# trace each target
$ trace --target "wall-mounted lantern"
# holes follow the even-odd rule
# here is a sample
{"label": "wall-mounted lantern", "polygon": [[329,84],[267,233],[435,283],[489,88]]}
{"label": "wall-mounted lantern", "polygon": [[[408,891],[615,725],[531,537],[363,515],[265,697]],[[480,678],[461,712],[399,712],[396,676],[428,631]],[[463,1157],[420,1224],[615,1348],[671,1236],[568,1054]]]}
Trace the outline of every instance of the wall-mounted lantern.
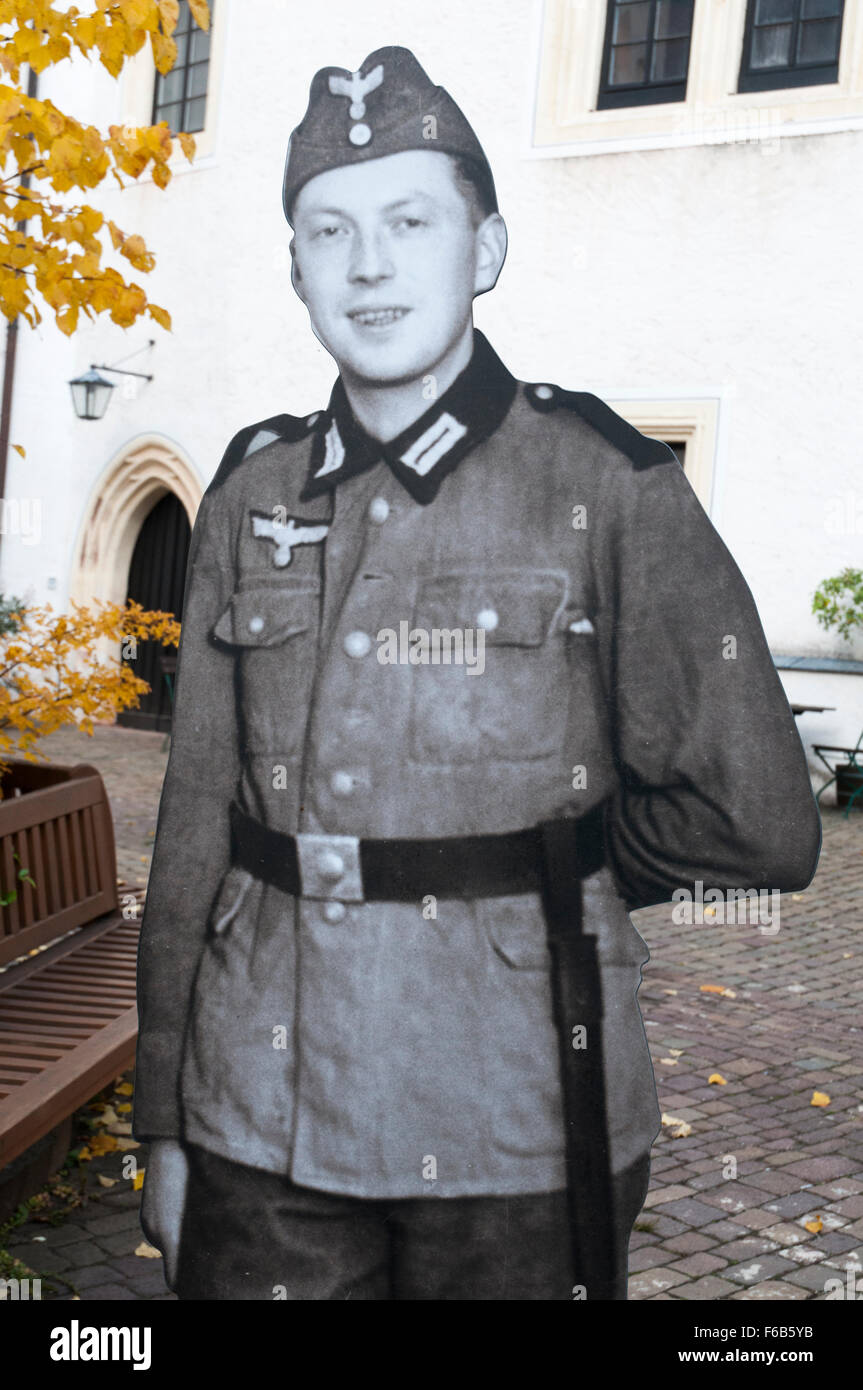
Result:
{"label": "wall-mounted lantern", "polygon": [[[114,374],[136,377],[149,381],[154,379],[152,374],[146,374],[101,364],[91,364],[90,370],[69,382],[76,415],[83,420],[99,420],[103,418],[116,385],[99,374],[105,370]],[[149,340],[148,347],[154,346],[155,340]]]}

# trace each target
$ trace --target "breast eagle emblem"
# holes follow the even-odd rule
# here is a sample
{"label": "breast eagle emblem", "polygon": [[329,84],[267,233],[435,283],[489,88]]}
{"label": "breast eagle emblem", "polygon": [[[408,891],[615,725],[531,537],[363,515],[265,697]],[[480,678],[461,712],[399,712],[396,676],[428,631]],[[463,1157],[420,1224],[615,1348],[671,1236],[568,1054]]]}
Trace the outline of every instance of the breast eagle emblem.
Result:
{"label": "breast eagle emblem", "polygon": [[252,514],[252,532],[255,537],[264,539],[273,543],[274,547],[273,559],[276,566],[282,568],[287,566],[291,563],[293,548],[298,545],[320,543],[326,536],[330,528],[328,524],[307,524],[302,519],[290,517],[283,522],[264,516]]}

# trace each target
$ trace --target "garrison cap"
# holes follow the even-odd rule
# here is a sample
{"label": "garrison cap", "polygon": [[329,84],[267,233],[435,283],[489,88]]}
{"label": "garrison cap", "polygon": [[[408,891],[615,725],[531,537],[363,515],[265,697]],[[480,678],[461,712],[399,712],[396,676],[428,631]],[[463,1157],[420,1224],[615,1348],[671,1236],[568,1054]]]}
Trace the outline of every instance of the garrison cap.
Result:
{"label": "garrison cap", "polygon": [[496,199],[490,166],[478,138],[460,108],[443,88],[434,85],[413,54],[407,48],[392,46],[375,50],[355,73],[334,66],[319,70],[313,78],[307,112],[289,140],[283,186],[283,209],[290,224],[293,200],[304,184],[314,176],[332,168],[354,164],[410,150],[434,150],[472,160],[485,175],[496,210]]}

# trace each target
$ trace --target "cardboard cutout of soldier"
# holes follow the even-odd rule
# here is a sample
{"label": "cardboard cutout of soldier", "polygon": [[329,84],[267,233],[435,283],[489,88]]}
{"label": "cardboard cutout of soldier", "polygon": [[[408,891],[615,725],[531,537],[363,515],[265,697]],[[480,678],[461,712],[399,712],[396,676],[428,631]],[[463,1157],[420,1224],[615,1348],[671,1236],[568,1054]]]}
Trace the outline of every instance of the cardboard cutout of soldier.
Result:
{"label": "cardboard cutout of soldier", "polygon": [[307,114],[290,139],[283,190],[296,290],[340,372],[326,410],[254,423],[234,437],[199,509],[190,552],[173,730],[141,937],[134,1137],[152,1142],[141,1221],[165,1256],[167,1280],[183,1299],[625,1299],[629,1232],[647,1191],[650,1146],[660,1128],[655,1083],[636,994],[648,952],[628,913],[687,887],[801,889],[812,879],[820,847],[820,824],[797,731],[746,583],[667,445],[643,436],[593,395],[516,380],[472,322],[472,300],[496,285],[507,240],[487,159],[462,112],[404,48],[380,48],[354,72],[328,67],[314,77]]}

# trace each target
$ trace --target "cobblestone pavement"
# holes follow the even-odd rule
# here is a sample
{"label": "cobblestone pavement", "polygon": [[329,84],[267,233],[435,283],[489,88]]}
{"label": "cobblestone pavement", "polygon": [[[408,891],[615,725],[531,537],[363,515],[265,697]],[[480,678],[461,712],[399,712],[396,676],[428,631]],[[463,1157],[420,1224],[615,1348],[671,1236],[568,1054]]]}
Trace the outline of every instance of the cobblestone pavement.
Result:
{"label": "cobblestone pavement", "polygon": [[[779,931],[707,917],[703,925],[675,925],[669,905],[640,911],[633,919],[652,951],[639,996],[652,1053],[665,1125],[654,1147],[650,1190],[631,1242],[629,1297],[633,1300],[801,1300],[826,1298],[825,1281],[863,1284],[863,945],[859,913],[863,903],[863,814],[845,820],[833,807],[824,807],[824,848],[815,881],[806,892],[782,897]],[[169,1299],[159,1260],[134,1253],[144,1239],[136,1218],[140,1196],[123,1175],[123,1154],[113,1153],[84,1164],[88,1200],[56,1228],[31,1220],[11,1233],[9,1251],[35,1270],[54,1273],[55,1297],[90,1299]],[[120,876],[133,883],[146,876],[165,757],[162,735],[100,727],[92,740],[74,733],[52,735],[48,750],[56,760],[90,760],[102,770],[114,810]],[[98,1174],[118,1179],[114,1188],[101,1187]],[[827,1105],[811,1104],[816,1091],[830,1097]],[[146,1166],[146,1145],[134,1157]]]}

